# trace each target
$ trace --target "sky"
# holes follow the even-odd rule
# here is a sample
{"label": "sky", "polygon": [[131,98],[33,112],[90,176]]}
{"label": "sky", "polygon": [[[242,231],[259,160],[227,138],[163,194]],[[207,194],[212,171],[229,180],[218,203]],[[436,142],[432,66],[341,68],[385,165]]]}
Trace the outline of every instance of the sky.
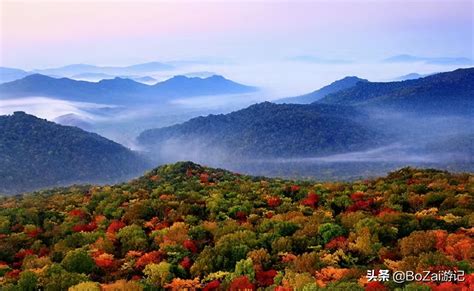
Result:
{"label": "sky", "polygon": [[[464,57],[473,58],[473,0],[421,0],[417,1],[385,0],[257,1],[119,1],[29,1],[1,0],[0,5],[0,65],[30,70],[79,63],[102,65],[124,65],[152,61],[195,60],[214,65],[193,68],[197,70],[218,70],[242,81],[255,81],[259,85],[271,87],[286,80],[313,78],[321,73],[323,67],[326,74],[310,84],[298,85],[302,92],[336,77],[364,72],[370,78],[384,78],[413,71],[426,72],[444,70],[437,67],[392,67],[382,76],[374,63],[393,55],[408,54],[431,57]],[[290,62],[303,56],[313,61],[294,64]],[[288,86],[281,94],[291,91],[295,86]],[[267,80],[260,80],[264,74],[268,74]]]}

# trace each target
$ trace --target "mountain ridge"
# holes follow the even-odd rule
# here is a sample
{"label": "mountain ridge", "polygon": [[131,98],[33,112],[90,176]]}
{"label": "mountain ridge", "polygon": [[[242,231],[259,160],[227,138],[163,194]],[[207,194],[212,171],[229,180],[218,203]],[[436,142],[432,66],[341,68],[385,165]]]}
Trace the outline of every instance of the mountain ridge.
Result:
{"label": "mountain ridge", "polygon": [[101,66],[86,64],[74,64],[66,65],[61,67],[57,67],[44,69],[37,69],[32,72],[36,73],[58,75],[66,77],[70,77],[75,74],[88,73],[120,74],[141,73],[147,73],[157,71],[165,71],[174,69],[174,66],[165,63],[157,62],[148,62],[146,63],[137,64],[126,66]]}
{"label": "mountain ridge", "polygon": [[[211,115],[194,118],[184,123],[164,128],[147,130],[141,133],[137,139],[142,146],[152,148],[165,146],[168,141],[177,141],[175,146],[179,148],[184,147],[180,152],[188,152],[184,149],[187,144],[196,151],[196,147],[211,152],[214,147],[224,151],[233,152],[229,156],[240,155],[244,157],[264,157],[303,156],[323,154],[347,151],[365,148],[369,139],[375,140],[379,133],[358,124],[358,120],[365,118],[365,115],[349,107],[320,104],[312,105],[286,104],[276,104],[265,101],[228,114]],[[372,140],[372,145],[378,143]]]}
{"label": "mountain ridge", "polygon": [[217,75],[205,78],[178,76],[169,79],[152,85],[143,84],[129,79],[117,77],[113,79],[105,79],[98,82],[92,82],[73,80],[65,77],[59,78],[55,78],[39,74],[33,74],[21,79],[6,83],[0,84],[0,97],[6,98],[11,97],[36,96],[58,97],[73,101],[106,102],[110,100],[116,102],[129,102],[141,100],[144,101],[152,101],[158,97],[162,100],[178,97],[190,97],[202,95],[233,94],[254,92],[258,88],[240,84]]}
{"label": "mountain ridge", "polygon": [[276,100],[275,102],[278,103],[307,104],[312,103],[321,99],[330,94],[355,86],[359,82],[369,82],[368,80],[359,78],[355,76],[347,76],[343,78],[335,81],[328,85],[324,86],[319,89],[309,93],[298,96],[285,98]]}
{"label": "mountain ridge", "polygon": [[417,79],[392,82],[374,82],[358,83],[353,87],[334,93],[328,95],[315,103],[349,105],[363,107],[383,107],[400,110],[409,111],[419,110],[421,112],[429,112],[433,113],[440,112],[463,112],[463,114],[468,114],[472,113],[472,107],[474,100],[474,68],[468,68],[466,69],[459,69],[449,72],[438,73]]}
{"label": "mountain ridge", "polygon": [[119,76],[111,75],[100,73],[80,73],[82,74],[77,74],[70,77],[70,79],[86,81],[91,82],[97,82],[104,79],[113,79],[116,77],[133,80],[137,82],[141,82],[145,83],[156,82],[157,80],[149,76],[140,76],[136,75],[124,76],[123,75]]}

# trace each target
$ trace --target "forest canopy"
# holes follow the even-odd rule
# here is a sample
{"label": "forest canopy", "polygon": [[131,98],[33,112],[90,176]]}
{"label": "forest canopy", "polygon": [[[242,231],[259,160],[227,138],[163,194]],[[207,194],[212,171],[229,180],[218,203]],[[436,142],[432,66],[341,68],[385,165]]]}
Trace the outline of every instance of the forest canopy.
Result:
{"label": "forest canopy", "polygon": [[[394,290],[468,290],[473,287],[474,232],[473,195],[474,176],[470,174],[454,174],[437,170],[404,168],[380,178],[353,182],[335,182],[293,181],[241,175],[220,169],[212,169],[188,162],[182,162],[156,168],[139,179],[113,186],[74,186],[0,199],[0,285],[2,290],[143,290],[198,290]],[[382,269],[393,271],[402,270],[462,270],[466,274],[464,282],[430,282],[420,283],[368,282],[367,271]]]}

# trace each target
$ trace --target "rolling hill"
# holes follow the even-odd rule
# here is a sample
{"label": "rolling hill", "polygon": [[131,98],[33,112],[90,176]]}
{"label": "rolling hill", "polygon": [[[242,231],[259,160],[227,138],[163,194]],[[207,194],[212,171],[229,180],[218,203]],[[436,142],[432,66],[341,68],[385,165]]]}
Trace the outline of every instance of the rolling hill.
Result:
{"label": "rolling hill", "polygon": [[256,88],[240,84],[216,75],[205,78],[177,76],[154,85],[147,85],[128,79],[120,78],[108,79],[95,82],[78,81],[66,78],[54,78],[39,74],[34,74],[19,80],[6,83],[0,85],[0,98],[9,98],[29,96],[44,96],[75,101],[102,102],[112,102],[123,104],[140,102],[157,102],[169,100],[171,98],[182,98],[203,95],[209,95],[243,93],[254,92]]}
{"label": "rolling hill", "polygon": [[370,107],[387,108],[405,111],[433,113],[460,114],[473,114],[474,98],[474,68],[460,69],[450,72],[440,73],[417,79],[397,82],[361,82],[352,87],[329,95],[316,102],[321,104],[350,105],[366,108]]}
{"label": "rolling hill", "polygon": [[147,168],[148,164],[142,157],[119,144],[92,133],[87,132],[75,127],[63,126],[21,112],[8,116],[0,116],[0,178],[0,193],[15,193],[49,187],[68,185],[74,183],[94,183],[115,182],[135,176],[143,172]]}
{"label": "rolling hill", "polygon": [[315,105],[275,104],[267,102],[251,106],[247,108],[224,115],[210,115],[206,117],[198,117],[181,124],[163,128],[144,131],[138,138],[139,143],[156,153],[163,152],[167,159],[178,152],[179,159],[196,158],[193,154],[210,158],[221,156],[226,159],[233,159],[241,157],[263,158],[268,157],[291,157],[312,156],[363,149],[378,143],[380,135],[357,122],[368,117],[363,114],[346,106]]}
{"label": "rolling hill", "polygon": [[330,84],[310,93],[299,96],[280,99],[275,102],[280,103],[303,104],[309,104],[319,100],[332,93],[338,92],[342,90],[350,88],[354,86],[360,82],[368,82],[368,80],[363,79],[353,76],[349,76],[342,79],[336,81]]}
{"label": "rolling hill", "polygon": [[[276,179],[248,176],[186,162],[157,167],[141,177],[122,184],[106,186],[78,186],[44,191],[0,199],[0,260],[3,279],[0,283],[1,290],[209,290],[348,290],[352,291],[385,290],[472,290],[474,286],[472,270],[472,253],[474,248],[472,188],[473,174],[458,174],[430,169],[402,168],[383,177],[352,182],[323,182]],[[367,271],[384,267],[395,267],[451,270],[464,278],[450,282],[422,281],[397,284],[392,281],[367,281]]]}

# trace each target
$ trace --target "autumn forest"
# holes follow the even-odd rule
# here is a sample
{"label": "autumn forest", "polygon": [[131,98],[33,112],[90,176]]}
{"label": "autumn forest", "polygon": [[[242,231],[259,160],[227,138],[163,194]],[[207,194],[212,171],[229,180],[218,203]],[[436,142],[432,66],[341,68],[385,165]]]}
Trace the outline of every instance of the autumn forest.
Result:
{"label": "autumn forest", "polygon": [[[436,170],[400,169],[383,178],[353,182],[322,182],[294,181],[247,176],[185,162],[160,167],[135,180],[114,186],[77,186],[0,199],[0,270],[2,290],[201,290],[469,290],[473,281],[474,237],[473,198],[474,176],[470,174],[454,174]],[[371,270],[432,270],[456,270],[466,272],[465,280],[461,282],[433,282],[397,284],[393,282],[368,281],[366,273]]]}

